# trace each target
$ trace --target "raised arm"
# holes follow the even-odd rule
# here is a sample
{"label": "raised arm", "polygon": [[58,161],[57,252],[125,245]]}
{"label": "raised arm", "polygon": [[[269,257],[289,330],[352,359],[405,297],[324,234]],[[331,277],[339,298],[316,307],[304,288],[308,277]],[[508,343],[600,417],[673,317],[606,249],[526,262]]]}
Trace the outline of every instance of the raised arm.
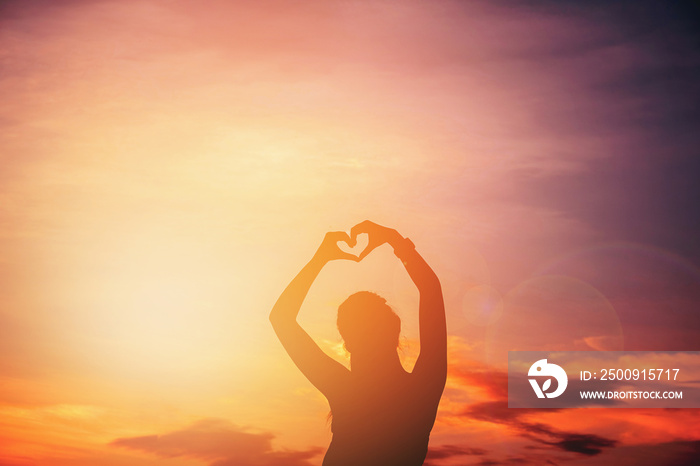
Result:
{"label": "raised arm", "polygon": [[369,221],[365,221],[352,228],[350,238],[355,239],[359,233],[368,233],[369,241],[367,248],[359,255],[361,260],[375,248],[385,243],[393,247],[395,253],[402,262],[412,280],[420,292],[419,311],[420,353],[413,372],[430,379],[442,390],[446,379],[447,363],[447,338],[444,302],[440,283],[436,274],[416,250],[412,242],[407,238],[403,238],[398,231],[378,225]]}
{"label": "raised arm", "polygon": [[354,246],[355,240],[351,239],[345,232],[329,232],[325,236],[321,245],[313,257],[290,283],[278,299],[270,314],[270,320],[279,339],[287,352],[295,364],[313,385],[326,395],[331,389],[339,383],[343,383],[348,371],[345,367],[323,352],[296,320],[301,306],[312,284],[325,264],[331,260],[346,259],[357,261],[357,257],[340,250],[337,245],[338,241],[347,242],[350,246]]}

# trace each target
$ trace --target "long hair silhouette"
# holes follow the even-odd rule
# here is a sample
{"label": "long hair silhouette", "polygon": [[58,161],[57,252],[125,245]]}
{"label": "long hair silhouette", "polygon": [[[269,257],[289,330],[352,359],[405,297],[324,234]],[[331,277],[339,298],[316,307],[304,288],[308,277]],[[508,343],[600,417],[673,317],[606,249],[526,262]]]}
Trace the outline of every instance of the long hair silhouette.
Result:
{"label": "long hair silhouette", "polygon": [[[278,337],[295,364],[308,379],[328,400],[332,416],[332,439],[323,461],[323,466],[405,466],[422,465],[426,457],[430,432],[435,421],[439,401],[444,389],[447,368],[445,311],[440,281],[409,240],[394,230],[365,220],[351,229],[350,235],[344,232],[329,232],[313,257],[286,288],[271,311],[270,320]],[[397,352],[401,322],[384,298],[372,292],[360,291],[347,298],[338,308],[337,326],[350,357],[350,370],[323,352],[297,322],[296,317],[310,287],[326,263],[340,259],[358,261],[385,242],[393,247],[396,256],[401,260],[420,293],[419,309],[420,354],[411,373],[403,368]],[[337,242],[344,242],[353,247],[359,233],[368,233],[369,244],[358,257],[342,251]]]}

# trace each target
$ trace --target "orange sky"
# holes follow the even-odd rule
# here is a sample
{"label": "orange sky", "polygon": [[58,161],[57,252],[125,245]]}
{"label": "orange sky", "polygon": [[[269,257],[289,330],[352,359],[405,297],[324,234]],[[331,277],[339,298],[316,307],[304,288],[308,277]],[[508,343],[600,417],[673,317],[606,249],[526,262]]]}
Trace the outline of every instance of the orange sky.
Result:
{"label": "orange sky", "polygon": [[[683,175],[687,140],[678,137],[673,148],[658,149],[672,129],[651,129],[627,118],[663,101],[670,119],[681,98],[612,86],[632,71],[682,66],[685,35],[677,33],[678,63],[662,62],[656,49],[629,37],[609,16],[601,23],[594,15],[554,14],[547,3],[531,9],[496,2],[185,2],[180,0],[32,2],[6,1],[0,8],[0,343],[0,463],[4,465],[318,465],[329,440],[328,405],[291,363],[273,334],[266,316],[281,291],[314,251],[326,230],[346,230],[365,218],[394,227],[412,239],[443,281],[451,340],[450,377],[431,442],[430,464],[505,464],[509,461],[563,464],[659,464],[697,452],[700,418],[694,410],[569,410],[507,414],[504,387],[507,350],[697,350],[699,272],[693,230],[680,222],[696,213],[680,200],[670,209],[646,200],[651,189],[658,202],[688,198],[684,182],[658,181],[668,162]],[[386,297],[404,321],[403,354],[408,364],[417,352],[417,293],[390,251],[379,249],[361,263],[332,263],[319,278],[302,309],[301,322],[328,352],[346,360],[334,323],[336,306],[353,291],[370,288]],[[598,451],[589,455],[568,446],[572,437]],[[644,161],[630,172],[630,160]]]}

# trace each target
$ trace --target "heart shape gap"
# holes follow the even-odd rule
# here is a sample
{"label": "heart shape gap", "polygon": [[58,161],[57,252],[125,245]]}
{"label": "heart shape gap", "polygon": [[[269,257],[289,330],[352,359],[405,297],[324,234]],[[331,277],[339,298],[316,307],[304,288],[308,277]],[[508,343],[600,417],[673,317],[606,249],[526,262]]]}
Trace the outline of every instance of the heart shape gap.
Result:
{"label": "heart shape gap", "polygon": [[366,249],[369,243],[369,237],[367,233],[359,233],[355,239],[357,243],[352,247],[344,240],[337,241],[337,244],[340,250],[355,256],[359,257],[362,252]]}

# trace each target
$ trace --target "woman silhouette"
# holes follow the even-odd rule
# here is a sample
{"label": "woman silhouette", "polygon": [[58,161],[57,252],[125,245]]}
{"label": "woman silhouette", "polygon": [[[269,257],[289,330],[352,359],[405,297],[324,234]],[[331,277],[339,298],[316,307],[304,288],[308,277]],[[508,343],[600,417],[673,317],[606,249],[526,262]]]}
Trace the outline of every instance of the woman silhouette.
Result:
{"label": "woman silhouette", "polygon": [[[286,288],[271,311],[270,319],[278,337],[295,364],[314,386],[322,392],[329,402],[332,416],[332,440],[323,461],[324,466],[350,465],[355,466],[422,465],[427,453],[429,435],[435,421],[438,404],[445,385],[447,365],[445,312],[440,282],[434,272],[416,251],[412,242],[393,230],[365,220],[351,229],[350,235],[344,232],[328,232],[314,256]],[[419,290],[420,354],[411,373],[405,372],[397,353],[401,320],[379,295],[365,291],[353,294],[342,303],[338,310],[337,325],[350,356],[351,371],[324,353],[295,320],[311,285],[325,264],[331,260],[342,259],[358,261],[383,243],[389,243]],[[353,248],[359,233],[367,233],[369,237],[368,247],[358,257],[340,250],[337,242],[345,242]]]}

